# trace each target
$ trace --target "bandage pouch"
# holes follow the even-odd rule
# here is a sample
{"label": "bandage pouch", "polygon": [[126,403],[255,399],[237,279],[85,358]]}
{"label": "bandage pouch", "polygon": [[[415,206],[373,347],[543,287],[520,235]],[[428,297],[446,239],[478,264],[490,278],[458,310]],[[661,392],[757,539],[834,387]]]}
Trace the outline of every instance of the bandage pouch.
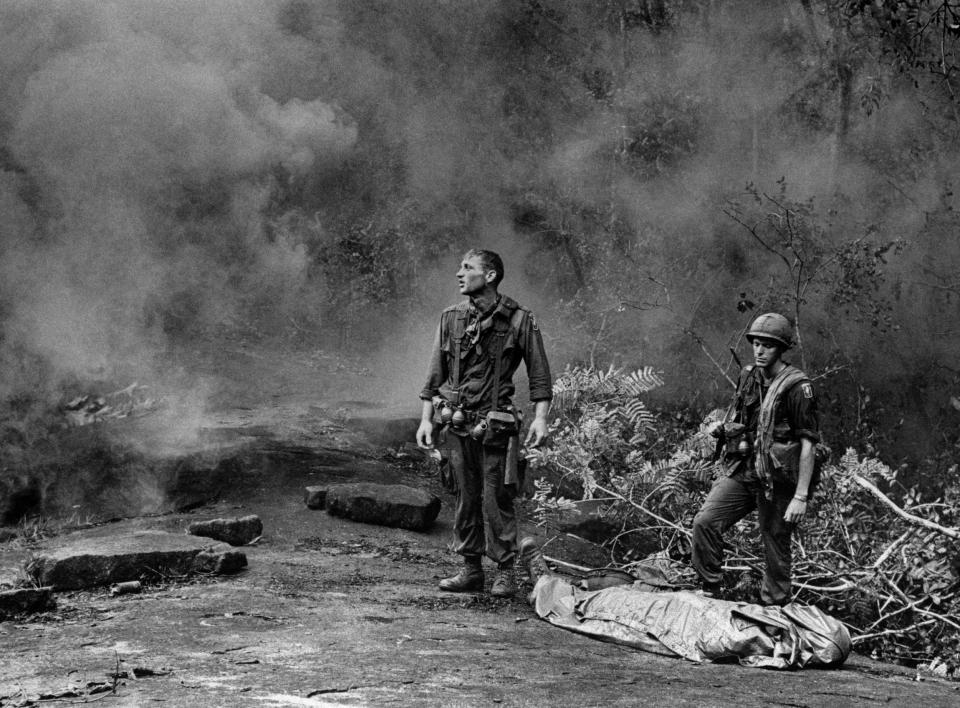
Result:
{"label": "bandage pouch", "polygon": [[770,446],[770,473],[772,483],[777,486],[796,486],[798,478],[801,446],[800,441],[782,442],[773,441]]}
{"label": "bandage pouch", "polygon": [[487,428],[484,435],[483,446],[505,450],[511,437],[519,434],[519,428],[516,416],[512,412],[492,411],[486,415]]}

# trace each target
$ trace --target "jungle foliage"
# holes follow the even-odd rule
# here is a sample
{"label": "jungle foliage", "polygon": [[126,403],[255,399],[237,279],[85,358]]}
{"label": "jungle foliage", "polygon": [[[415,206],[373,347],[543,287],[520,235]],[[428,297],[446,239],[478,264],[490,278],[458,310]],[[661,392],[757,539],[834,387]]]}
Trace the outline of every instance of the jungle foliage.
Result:
{"label": "jungle foliage", "polygon": [[[794,535],[794,601],[819,606],[848,624],[856,650],[889,660],[898,660],[940,675],[960,678],[960,553],[956,550],[960,534],[960,485],[947,483],[935,494],[925,494],[880,460],[848,449],[825,466],[808,515]],[[699,426],[645,407],[644,394],[663,384],[656,372],[573,367],[557,378],[552,445],[527,453],[535,480],[533,516],[551,535],[545,548],[581,516],[581,506],[619,529],[602,544],[609,555],[609,566],[627,570],[656,556],[689,565],[692,522],[707,493],[710,479],[723,472],[714,454],[717,441],[707,433],[707,424],[724,416],[722,409],[711,412]],[[756,603],[764,566],[760,534],[753,514],[736,525],[726,537],[725,582],[729,599]]]}

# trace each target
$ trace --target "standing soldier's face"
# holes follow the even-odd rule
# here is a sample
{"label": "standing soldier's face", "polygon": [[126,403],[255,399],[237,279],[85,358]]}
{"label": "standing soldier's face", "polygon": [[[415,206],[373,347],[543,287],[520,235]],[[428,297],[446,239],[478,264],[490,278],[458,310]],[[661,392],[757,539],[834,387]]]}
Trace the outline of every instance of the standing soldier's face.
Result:
{"label": "standing soldier's face", "polygon": [[457,279],[460,293],[469,296],[483,291],[487,285],[489,280],[488,275],[494,277],[490,271],[485,270],[482,262],[479,257],[474,256],[463,260],[457,274]]}
{"label": "standing soldier's face", "polygon": [[774,340],[768,339],[761,337],[754,337],[752,343],[755,365],[761,368],[766,368],[772,366],[780,359],[783,349],[782,345]]}

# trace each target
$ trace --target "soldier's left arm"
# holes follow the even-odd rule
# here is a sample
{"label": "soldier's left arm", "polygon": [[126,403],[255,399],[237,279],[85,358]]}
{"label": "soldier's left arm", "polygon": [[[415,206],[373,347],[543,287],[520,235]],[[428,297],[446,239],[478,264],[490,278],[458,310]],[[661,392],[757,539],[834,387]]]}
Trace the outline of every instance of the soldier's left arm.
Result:
{"label": "soldier's left arm", "polygon": [[521,344],[529,381],[530,399],[535,405],[534,417],[525,440],[526,445],[537,447],[547,438],[549,425],[547,418],[552,397],[552,379],[539,327],[532,312],[524,318],[524,326],[521,335]]}
{"label": "soldier's left arm", "polygon": [[800,523],[807,511],[809,488],[813,473],[815,457],[815,442],[809,438],[802,437],[799,464],[797,487],[784,515],[784,519],[789,523]]}
{"label": "soldier's left arm", "polygon": [[804,517],[808,508],[810,485],[813,476],[815,461],[815,447],[819,439],[819,424],[815,393],[812,383],[803,380],[789,392],[788,399],[789,413],[794,431],[799,437],[801,445],[797,486],[783,518],[789,523],[799,523]]}

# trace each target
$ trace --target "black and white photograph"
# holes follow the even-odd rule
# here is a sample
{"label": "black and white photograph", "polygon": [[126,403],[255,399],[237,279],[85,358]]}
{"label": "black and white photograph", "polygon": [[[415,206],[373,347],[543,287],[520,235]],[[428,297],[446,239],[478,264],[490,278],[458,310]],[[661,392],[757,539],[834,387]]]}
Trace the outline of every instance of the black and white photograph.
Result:
{"label": "black and white photograph", "polygon": [[346,706],[958,706],[960,694],[960,0],[0,0],[0,708],[82,705],[259,708]]}

